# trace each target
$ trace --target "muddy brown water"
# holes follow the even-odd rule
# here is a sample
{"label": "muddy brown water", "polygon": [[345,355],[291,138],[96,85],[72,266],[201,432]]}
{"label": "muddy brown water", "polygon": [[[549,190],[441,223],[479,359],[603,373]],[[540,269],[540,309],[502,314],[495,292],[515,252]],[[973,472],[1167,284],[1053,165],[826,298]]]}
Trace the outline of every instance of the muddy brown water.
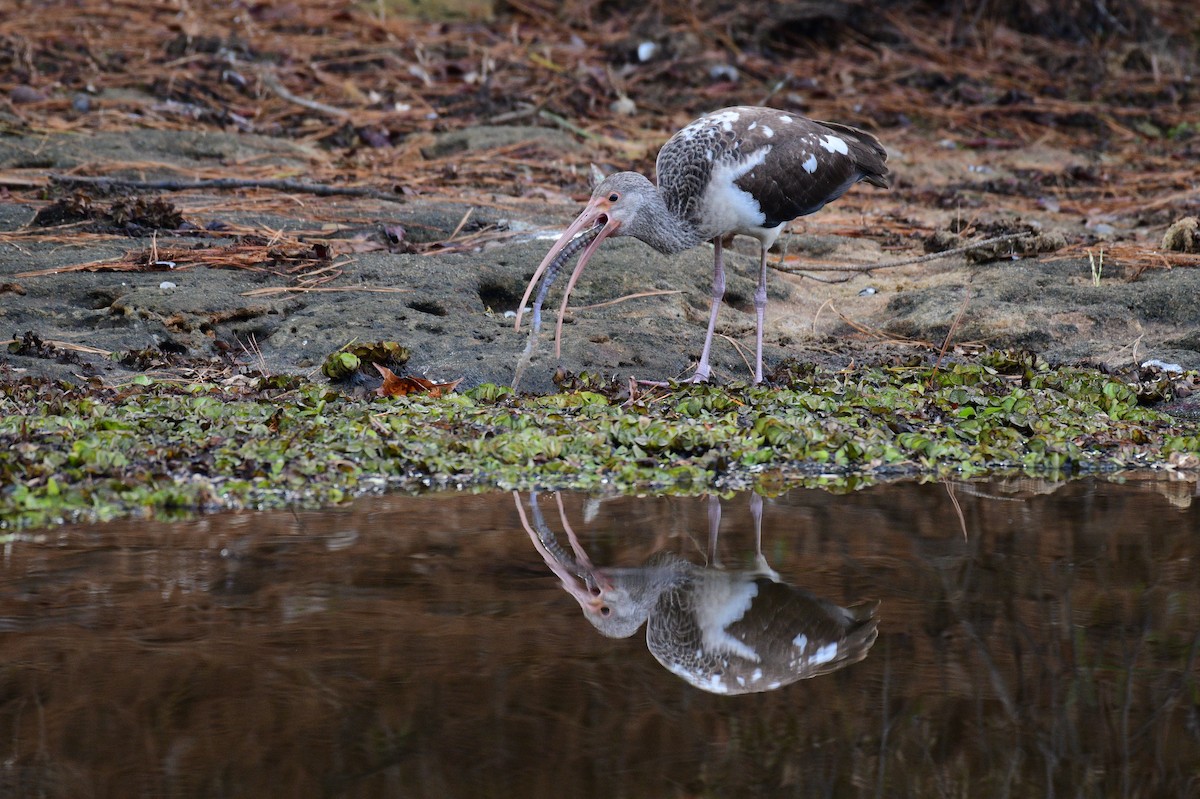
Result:
{"label": "muddy brown water", "polygon": [[[604,639],[586,620],[535,551],[510,494],[376,497],[324,512],[219,515],[170,525],[134,521],[6,536],[0,584],[0,795],[61,797],[832,796],[1200,796],[1200,569],[1200,516],[1194,483],[1144,479],[1060,483],[1002,480],[969,484],[892,484],[841,495],[802,488],[765,501],[761,551],[784,581],[837,604],[878,599],[879,637],[862,662],[767,693],[723,697],[697,690],[657,664],[640,632],[629,639]],[[564,496],[565,516],[597,566],[635,566],[664,549],[701,565],[707,558],[708,503],[700,498],[589,498]],[[753,537],[747,496],[725,498],[716,551],[726,568],[744,567],[752,561]],[[552,497],[541,496],[548,525],[563,533]]]}

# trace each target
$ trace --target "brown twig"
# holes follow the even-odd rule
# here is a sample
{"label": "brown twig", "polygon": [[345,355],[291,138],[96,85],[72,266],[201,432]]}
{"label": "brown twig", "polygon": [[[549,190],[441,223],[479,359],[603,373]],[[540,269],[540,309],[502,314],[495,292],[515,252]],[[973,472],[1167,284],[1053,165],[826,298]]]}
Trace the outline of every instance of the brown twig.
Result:
{"label": "brown twig", "polygon": [[824,271],[868,273],[878,270],[923,263],[965,253],[1006,241],[1028,237],[1035,234],[1029,232],[1006,234],[986,239],[967,245],[927,255],[868,265],[840,265],[816,264],[789,266],[782,264],[770,264],[771,268],[790,274],[813,271]]}
{"label": "brown twig", "polygon": [[320,113],[344,119],[350,116],[350,112],[345,110],[327,105],[310,99],[297,96],[281,84],[275,75],[265,70],[260,72],[260,77],[264,85],[279,97],[289,102]]}
{"label": "brown twig", "polygon": [[929,379],[930,384],[936,376],[954,335],[961,323],[962,319],[965,314],[971,299],[972,293],[969,287],[968,287],[963,301],[958,312],[952,322],[943,341]]}
{"label": "brown twig", "polygon": [[575,310],[589,310],[612,306],[631,300],[648,297],[679,294],[684,292],[681,290],[655,290],[653,291],[641,292],[623,296],[612,300],[586,305],[576,306]]}
{"label": "brown twig", "polygon": [[337,186],[282,179],[244,179],[226,178],[190,181],[148,181],[106,177],[76,176],[53,174],[48,177],[52,183],[70,185],[88,185],[106,189],[121,187],[142,190],[167,191],[251,189],[266,189],[283,192],[297,192],[323,196],[341,196],[360,197],[396,203],[407,203],[406,197],[379,190],[363,187]]}
{"label": "brown twig", "polygon": [[310,286],[296,286],[292,287],[268,287],[242,292],[241,296],[251,297],[256,296],[266,296],[284,293],[348,292],[387,293],[412,293],[414,289],[387,287],[353,286],[337,287]]}

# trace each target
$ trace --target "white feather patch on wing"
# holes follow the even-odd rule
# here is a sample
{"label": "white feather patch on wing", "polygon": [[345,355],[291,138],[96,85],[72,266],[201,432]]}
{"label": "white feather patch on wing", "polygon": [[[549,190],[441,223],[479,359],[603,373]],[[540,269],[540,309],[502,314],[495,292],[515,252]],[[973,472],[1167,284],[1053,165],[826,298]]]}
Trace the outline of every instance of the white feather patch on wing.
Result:
{"label": "white feather patch on wing", "polygon": [[737,186],[736,181],[764,162],[771,149],[769,145],[756,150],[739,162],[731,164],[721,164],[714,166],[703,200],[704,215],[702,220],[704,229],[723,232],[748,232],[760,229],[766,219],[757,199],[753,195]]}
{"label": "white feather patch on wing", "polygon": [[832,134],[828,134],[821,139],[821,146],[831,153],[838,153],[844,155],[848,154],[848,147],[845,141],[841,138]]}
{"label": "white feather patch on wing", "polygon": [[712,580],[704,586],[703,598],[695,610],[704,648],[711,654],[733,654],[752,662],[757,662],[761,659],[755,650],[728,632],[728,627],[742,618],[758,593],[758,586],[752,581],[738,583],[721,580]]}

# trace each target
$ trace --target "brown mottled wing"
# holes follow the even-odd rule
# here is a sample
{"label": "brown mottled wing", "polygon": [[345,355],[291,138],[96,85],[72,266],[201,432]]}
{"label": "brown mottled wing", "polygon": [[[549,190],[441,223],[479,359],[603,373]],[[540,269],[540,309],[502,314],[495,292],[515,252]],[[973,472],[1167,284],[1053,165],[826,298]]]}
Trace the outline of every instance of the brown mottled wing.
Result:
{"label": "brown mottled wing", "polygon": [[[814,212],[840,197],[854,184],[862,180],[884,188],[888,187],[887,152],[873,135],[848,126],[793,117],[791,123],[780,122],[777,116],[773,123],[769,118],[746,135],[742,147],[752,149],[768,145],[772,148],[763,163],[736,181],[738,186],[756,198],[765,217],[764,227],[771,227]],[[775,134],[768,138],[762,129],[764,124]]]}
{"label": "brown mottled wing", "polygon": [[740,144],[736,129],[732,125],[726,131],[720,120],[721,115],[742,110],[735,108],[714,112],[694,121],[673,135],[660,150],[656,162],[656,173],[660,194],[668,208],[673,214],[695,225],[702,220],[701,204],[715,165],[740,157]]}
{"label": "brown mottled wing", "polygon": [[669,209],[696,224],[702,219],[700,205],[715,165],[735,165],[770,147],[763,162],[736,180],[738,186],[755,197],[765,217],[764,226],[770,227],[813,212],[841,196],[854,183],[862,180],[887,188],[886,151],[874,136],[854,128],[834,123],[824,123],[772,109],[746,106],[723,109],[702,117],[675,134],[660,151],[656,167],[660,191]]}
{"label": "brown mottled wing", "polygon": [[863,659],[876,640],[878,623],[876,612],[878,603],[844,608],[799,589],[761,577],[753,579],[757,588],[751,610],[727,627],[727,633],[757,655],[749,660],[734,651],[709,648],[696,612],[707,583],[737,578],[700,571],[660,596],[647,624],[647,642],[650,652],[666,668],[698,688],[715,693],[739,694],[771,690],[796,681],[835,671]]}
{"label": "brown mottled wing", "polygon": [[785,682],[826,674],[864,659],[877,638],[877,602],[845,608],[797,587],[758,578],[759,591],[750,614],[729,626],[729,633],[735,637],[753,643],[761,658],[765,670],[769,664]]}

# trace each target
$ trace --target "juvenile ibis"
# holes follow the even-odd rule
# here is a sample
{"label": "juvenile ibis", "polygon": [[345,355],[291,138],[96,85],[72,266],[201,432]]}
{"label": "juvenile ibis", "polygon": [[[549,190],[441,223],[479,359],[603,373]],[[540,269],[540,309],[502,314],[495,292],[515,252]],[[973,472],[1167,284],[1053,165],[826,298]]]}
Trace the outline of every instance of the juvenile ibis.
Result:
{"label": "juvenile ibis", "polygon": [[[728,570],[698,566],[670,553],[658,553],[639,567],[596,568],[562,515],[573,555],[562,548],[544,520],[535,495],[531,498],[532,525],[527,518],[519,496],[515,497],[521,521],[542,558],[582,608],[587,619],[607,638],[630,638],[645,623],[648,650],[665,668],[694,686],[708,692],[729,695],[771,691],[797,681],[826,674],[864,659],[878,636],[877,601],[843,607],[783,582],[761,554],[762,497],[754,494],[751,501],[756,543],[756,567],[749,570]],[[715,562],[716,534],[721,515],[710,508],[710,563]]]}
{"label": "juvenile ibis", "polygon": [[551,248],[529,282],[518,311],[515,328],[520,329],[521,317],[534,287],[545,273],[546,279],[533,308],[533,333],[540,327],[541,302],[562,261],[587,244],[563,294],[556,330],[556,356],[560,354],[562,318],[571,292],[590,257],[605,238],[631,235],[665,254],[677,253],[711,240],[714,250],[711,312],[706,337],[693,382],[710,378],[710,352],[720,304],[725,290],[722,238],[741,233],[758,239],[761,246],[758,285],[754,297],[757,320],[755,383],[763,381],[763,331],[767,293],[767,253],[789,220],[816,212],[861,180],[884,189],[889,186],[886,151],[875,136],[853,127],[810,119],[771,108],[740,106],[727,108],[702,116],[673,135],[659,151],[656,162],[657,186],[638,172],[619,172],[599,181],[587,206]]}

